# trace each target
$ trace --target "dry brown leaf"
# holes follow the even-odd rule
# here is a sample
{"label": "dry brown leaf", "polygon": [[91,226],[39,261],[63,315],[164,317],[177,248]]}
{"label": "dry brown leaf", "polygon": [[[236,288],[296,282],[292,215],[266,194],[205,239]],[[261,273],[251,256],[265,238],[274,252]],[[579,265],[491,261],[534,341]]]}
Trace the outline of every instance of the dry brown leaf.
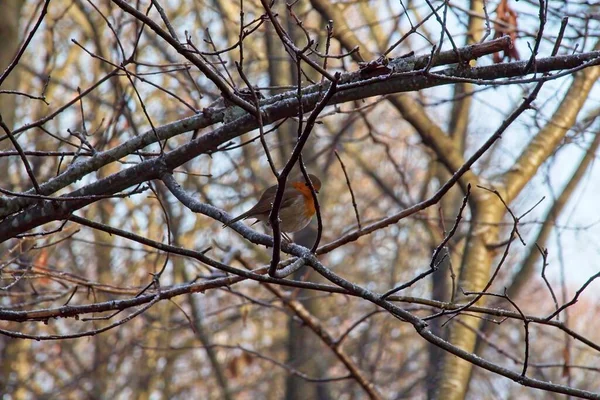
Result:
{"label": "dry brown leaf", "polygon": [[493,59],[494,63],[498,63],[502,62],[504,58],[508,58],[508,60],[519,60],[520,58],[519,54],[515,46],[516,40],[517,38],[518,18],[516,11],[512,9],[508,3],[508,0],[501,0],[501,1],[496,10],[496,19],[494,22],[494,39],[507,35],[511,38],[511,46],[506,50],[504,52],[503,56],[501,57],[499,52],[493,54]]}

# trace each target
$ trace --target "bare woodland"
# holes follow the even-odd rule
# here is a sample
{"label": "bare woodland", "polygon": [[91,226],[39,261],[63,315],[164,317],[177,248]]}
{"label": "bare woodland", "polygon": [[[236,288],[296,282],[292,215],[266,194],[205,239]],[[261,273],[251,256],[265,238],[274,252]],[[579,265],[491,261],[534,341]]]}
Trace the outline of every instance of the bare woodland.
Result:
{"label": "bare woodland", "polygon": [[[599,143],[600,8],[597,2],[582,0],[324,0],[166,1],[4,0],[0,2],[0,391],[6,399],[415,399],[600,398],[600,326],[597,303],[600,271],[597,221],[579,205],[598,196],[592,177]],[[251,207],[266,187],[284,183],[298,173],[318,175],[322,182],[315,220],[288,243],[278,230],[242,221],[223,229],[223,224]],[[591,252],[577,255],[578,246],[587,246]]]}

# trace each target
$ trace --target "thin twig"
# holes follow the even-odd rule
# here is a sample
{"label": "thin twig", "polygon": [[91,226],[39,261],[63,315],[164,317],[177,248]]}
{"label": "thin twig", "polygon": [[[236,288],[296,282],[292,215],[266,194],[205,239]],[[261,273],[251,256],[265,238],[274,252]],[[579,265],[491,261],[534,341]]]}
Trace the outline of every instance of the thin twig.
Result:
{"label": "thin twig", "polygon": [[381,296],[383,300],[395,293],[413,285],[413,284],[436,271],[438,267],[449,254],[445,254],[439,262],[438,260],[440,252],[444,249],[449,240],[454,236],[462,219],[462,214],[468,203],[468,200],[470,195],[471,185],[468,184],[466,192],[452,228],[439,245],[435,248],[430,264],[430,268],[411,280],[388,291]]}
{"label": "thin twig", "polygon": [[347,173],[346,168],[337,150],[333,150],[342,168],[350,194],[351,194],[352,203],[355,214],[355,215],[357,222],[358,229],[361,230],[362,228],[360,217],[354,193],[351,184],[349,177]]}
{"label": "thin twig", "polygon": [[24,152],[8,126],[4,122],[0,113],[0,125],[3,129],[18,153],[23,163],[27,173],[37,193],[41,194],[42,192],[36,178]]}
{"label": "thin twig", "polygon": [[8,66],[3,72],[0,76],[0,88],[4,81],[16,66],[19,62],[20,59],[29,45],[35,34],[42,22],[47,13],[48,7],[51,0],[45,0],[44,4],[40,13],[40,15],[36,23],[29,34],[27,38],[17,53],[14,58]]}
{"label": "thin twig", "polygon": [[541,248],[539,244],[535,242],[535,244],[541,255],[543,264],[542,265],[541,276],[545,283],[550,293],[553,300],[555,306],[555,310],[558,310],[559,307],[556,295],[555,295],[554,291],[545,274],[548,264],[547,260],[548,254],[548,250],[545,248]]}

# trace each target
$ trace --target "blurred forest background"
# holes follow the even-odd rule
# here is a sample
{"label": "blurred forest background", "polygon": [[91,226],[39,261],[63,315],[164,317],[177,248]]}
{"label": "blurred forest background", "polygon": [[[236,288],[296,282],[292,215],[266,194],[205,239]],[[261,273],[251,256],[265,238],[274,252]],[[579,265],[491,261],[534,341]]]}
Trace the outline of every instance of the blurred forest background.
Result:
{"label": "blurred forest background", "polygon": [[[0,0],[0,195],[0,391],[2,399],[476,399],[600,397],[600,327],[596,277],[600,272],[596,156],[599,142],[599,4],[591,1],[479,0],[422,0],[170,1]],[[316,221],[293,237],[298,246],[283,244],[282,265],[293,263],[286,276],[266,273],[273,257],[271,232],[260,225],[224,229],[221,224],[251,207],[265,188],[278,183],[267,158],[281,172],[297,146],[300,132],[309,137],[302,150],[302,163],[324,183],[319,195],[321,228]],[[307,255],[319,235],[317,256]]]}

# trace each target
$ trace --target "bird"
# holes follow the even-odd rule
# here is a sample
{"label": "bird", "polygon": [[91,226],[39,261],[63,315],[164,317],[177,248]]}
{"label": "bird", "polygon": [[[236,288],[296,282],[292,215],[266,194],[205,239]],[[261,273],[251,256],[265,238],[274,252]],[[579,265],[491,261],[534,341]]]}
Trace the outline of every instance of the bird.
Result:
{"label": "bird", "polygon": [[[291,180],[287,180],[279,210],[280,230],[286,233],[293,233],[301,230],[309,224],[316,211],[315,204],[311,190],[303,175],[299,175]],[[252,218],[264,223],[269,227],[269,217],[277,191],[277,185],[273,185],[265,190],[256,204],[247,211],[225,223],[223,227],[229,226],[234,223],[243,219]],[[314,188],[317,193],[321,188],[321,182],[319,178],[312,174],[308,174]]]}

